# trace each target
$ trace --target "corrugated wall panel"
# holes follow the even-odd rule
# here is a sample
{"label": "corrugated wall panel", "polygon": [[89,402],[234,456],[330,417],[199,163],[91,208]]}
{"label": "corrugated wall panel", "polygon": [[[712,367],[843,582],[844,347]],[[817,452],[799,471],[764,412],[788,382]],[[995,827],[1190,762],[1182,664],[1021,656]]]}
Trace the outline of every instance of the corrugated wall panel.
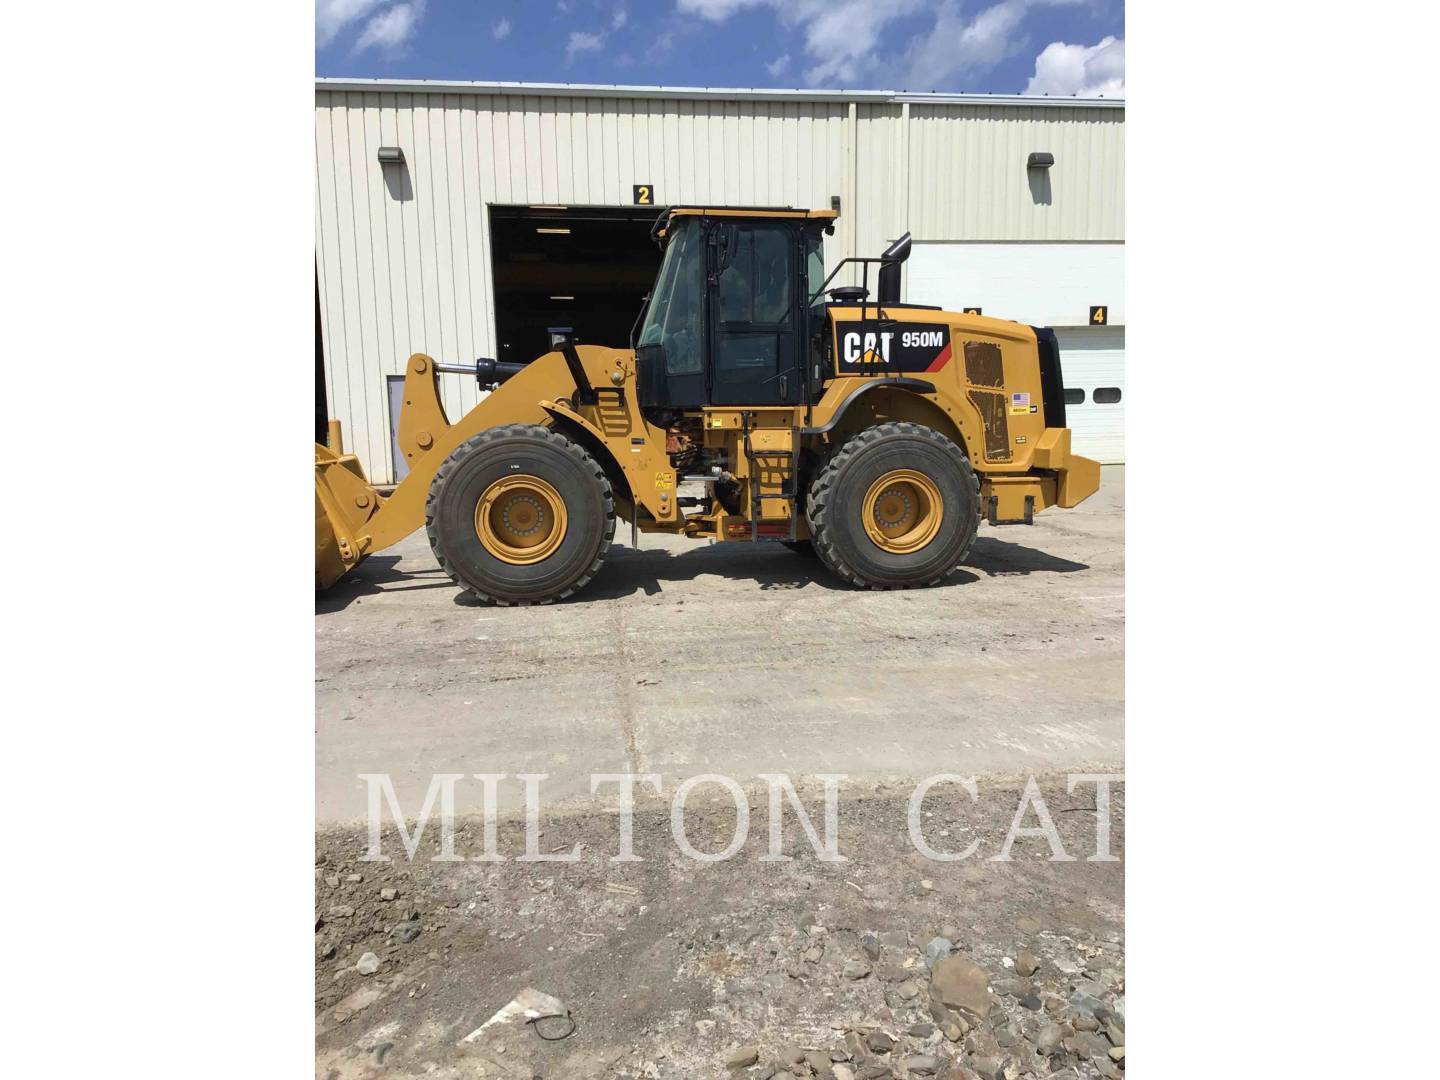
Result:
{"label": "corrugated wall panel", "polygon": [[[909,141],[909,229],[926,240],[1021,241],[1124,241],[1124,113],[1116,108],[936,106],[911,105]],[[1053,153],[1056,162],[1049,170],[1026,170],[1028,155],[1036,151]]]}
{"label": "corrugated wall panel", "polygon": [[[321,90],[316,93],[316,269],[330,406],[370,476],[381,482],[392,478],[386,375],[402,375],[407,356],[418,350],[452,361],[495,353],[489,210],[492,204],[630,204],[633,184],[652,183],[659,203],[765,204],[827,208],[833,195],[842,197],[842,217],[827,248],[831,267],[846,253],[873,255],[906,229],[923,240],[1123,240],[1123,111],[1111,109],[704,99],[663,99]],[[1032,149],[1054,152],[1048,204],[1028,180],[1023,161]],[[442,399],[455,416],[479,398],[472,379],[442,375]],[[405,169],[381,168],[375,156],[380,145],[399,145],[407,156]]]}

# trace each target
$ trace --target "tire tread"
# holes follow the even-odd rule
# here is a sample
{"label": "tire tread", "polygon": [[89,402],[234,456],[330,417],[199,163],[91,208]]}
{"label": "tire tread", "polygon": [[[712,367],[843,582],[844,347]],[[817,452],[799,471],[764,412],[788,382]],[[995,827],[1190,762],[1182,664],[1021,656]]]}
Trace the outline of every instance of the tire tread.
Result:
{"label": "tire tread", "polygon": [[[866,428],[853,435],[828,456],[810,486],[807,501],[807,515],[812,533],[815,552],[827,569],[852,586],[879,591],[929,587],[941,582],[958,570],[970,553],[981,521],[979,480],[965,452],[952,440],[934,429],[906,421],[893,421]],[[931,579],[922,582],[891,584],[869,580],[847,563],[828,534],[830,515],[841,511],[833,503],[833,489],[840,475],[849,463],[880,439],[894,434],[922,439],[933,444],[955,460],[960,477],[971,487],[976,511],[976,525],[952,565]]]}
{"label": "tire tread", "polygon": [[[590,582],[603,566],[614,537],[616,518],[612,489],[603,469],[584,448],[561,433],[542,425],[508,424],[479,432],[455,448],[440,466],[431,482],[426,500],[425,525],[430,546],[442,569],[457,586],[483,604],[494,606],[543,606],[571,596]],[[540,439],[571,457],[593,477],[601,491],[606,521],[603,538],[596,556],[581,576],[557,594],[547,597],[515,600],[489,595],[463,579],[445,556],[439,540],[436,518],[439,495],[446,479],[465,458],[487,444],[503,439],[516,437]]]}

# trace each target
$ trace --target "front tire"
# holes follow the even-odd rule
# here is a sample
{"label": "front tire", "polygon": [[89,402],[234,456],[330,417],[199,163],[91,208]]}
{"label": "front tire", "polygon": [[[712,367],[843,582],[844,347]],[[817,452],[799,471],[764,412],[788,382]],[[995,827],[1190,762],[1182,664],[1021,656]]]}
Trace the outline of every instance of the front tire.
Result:
{"label": "front tire", "polygon": [[503,605],[545,604],[571,595],[590,581],[601,567],[614,537],[615,515],[612,492],[603,470],[585,449],[549,427],[514,424],[478,433],[455,449],[441,465],[430,485],[426,508],[426,532],[440,566],[462,588],[484,603]]}
{"label": "front tire", "polygon": [[810,487],[807,510],[817,555],[833,573],[854,586],[875,589],[914,588],[938,583],[954,572],[967,556],[978,530],[981,505],[978,479],[962,449],[935,430],[907,422],[891,422],[863,430],[851,437],[830,457]]}

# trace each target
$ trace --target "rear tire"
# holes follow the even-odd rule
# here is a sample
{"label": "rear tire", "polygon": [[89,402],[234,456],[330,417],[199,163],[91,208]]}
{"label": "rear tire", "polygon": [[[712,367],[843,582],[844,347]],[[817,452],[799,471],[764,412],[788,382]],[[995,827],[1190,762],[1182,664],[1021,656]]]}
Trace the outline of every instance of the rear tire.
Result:
{"label": "rear tire", "polygon": [[834,574],[852,585],[874,589],[913,588],[936,584],[952,574],[968,555],[979,527],[981,504],[978,479],[961,447],[935,430],[905,421],[874,425],[852,436],[828,459],[810,487],[807,510],[817,555]]}
{"label": "rear tire", "polygon": [[573,594],[591,580],[603,564],[615,533],[615,512],[611,488],[603,470],[585,449],[549,427],[515,424],[483,431],[457,447],[439,468],[430,486],[426,507],[426,532],[437,561],[456,584],[484,603],[503,605],[546,604]]}

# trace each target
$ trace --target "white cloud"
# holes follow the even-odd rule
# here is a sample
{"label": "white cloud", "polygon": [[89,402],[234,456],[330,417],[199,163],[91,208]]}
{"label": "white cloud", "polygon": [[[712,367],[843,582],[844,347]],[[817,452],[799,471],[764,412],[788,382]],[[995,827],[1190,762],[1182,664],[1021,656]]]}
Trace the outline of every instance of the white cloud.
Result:
{"label": "white cloud", "polygon": [[493,24],[492,29],[492,35],[495,40],[504,40],[509,36],[512,30],[512,24],[508,18],[502,17]]}
{"label": "white cloud", "polygon": [[977,77],[1016,51],[1020,44],[1016,34],[1028,9],[1035,4],[1035,0],[1001,0],[967,20],[955,0],[944,0],[937,10],[935,27],[927,34],[918,35],[911,43],[906,55],[904,86],[914,88],[930,88],[948,83],[958,89],[974,89],[955,85],[957,80]]}
{"label": "white cloud", "polygon": [[765,66],[769,74],[773,77],[777,77],[787,70],[790,63],[790,55],[785,53],[766,63]]}
{"label": "white cloud", "polygon": [[693,14],[714,21],[722,21],[744,8],[761,6],[771,2],[768,0],[678,0],[677,9],[680,13]]}
{"label": "white cloud", "polygon": [[343,28],[363,17],[381,4],[384,0],[316,0],[316,33],[317,45],[323,47],[331,42]]}
{"label": "white cloud", "polygon": [[[800,30],[809,65],[803,78],[810,85],[856,86],[878,74],[880,82],[901,88],[924,89],[953,84],[959,79],[978,77],[1023,47],[1022,21],[1031,7],[1085,2],[1081,0],[998,0],[969,18],[958,0],[834,0],[677,0],[677,12],[719,23],[743,10],[770,8],[785,28]],[[935,13],[931,27],[914,35],[895,62],[879,50],[882,33],[894,20],[927,11]]]}
{"label": "white cloud", "polygon": [[409,3],[396,4],[370,19],[357,40],[354,47],[357,52],[372,47],[393,52],[404,46],[413,36],[424,13],[425,0],[410,0]]}
{"label": "white cloud", "polygon": [[567,63],[572,62],[577,55],[586,52],[599,51],[604,43],[604,35],[600,33],[582,32],[572,32],[569,36],[566,48],[566,57]]}
{"label": "white cloud", "polygon": [[628,11],[623,3],[617,7],[612,17],[611,24],[611,30],[618,30],[624,27],[628,20]]}
{"label": "white cloud", "polygon": [[1124,96],[1124,40],[1108,35],[1094,46],[1074,45],[1061,42],[1052,42],[1036,58],[1035,74],[1026,86],[1025,93],[1088,98],[1101,96],[1119,98]]}
{"label": "white cloud", "polygon": [[802,29],[806,53],[814,62],[804,76],[811,85],[827,82],[855,85],[857,75],[873,69],[877,64],[875,50],[885,25],[926,6],[924,0],[742,0],[677,0],[677,11],[712,21],[723,21],[743,9],[766,7],[772,9],[784,27]]}

